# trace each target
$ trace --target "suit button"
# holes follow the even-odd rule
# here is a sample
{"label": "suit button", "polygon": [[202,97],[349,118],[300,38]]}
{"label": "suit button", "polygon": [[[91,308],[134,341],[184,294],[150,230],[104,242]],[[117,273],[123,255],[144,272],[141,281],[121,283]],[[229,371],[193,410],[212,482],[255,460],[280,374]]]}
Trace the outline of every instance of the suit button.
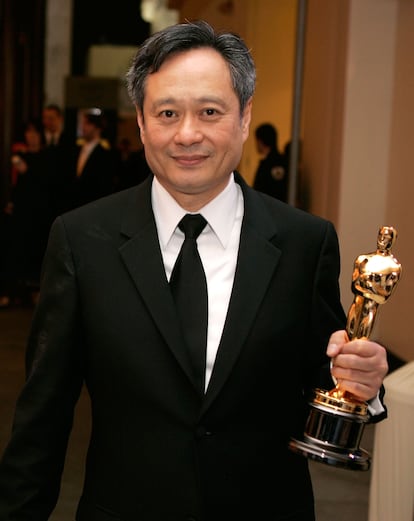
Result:
{"label": "suit button", "polygon": [[205,428],[203,426],[199,426],[196,428],[195,435],[197,439],[201,439],[205,434]]}
{"label": "suit button", "polygon": [[206,427],[202,426],[198,426],[195,432],[196,438],[199,439],[212,436],[212,432],[207,429]]}

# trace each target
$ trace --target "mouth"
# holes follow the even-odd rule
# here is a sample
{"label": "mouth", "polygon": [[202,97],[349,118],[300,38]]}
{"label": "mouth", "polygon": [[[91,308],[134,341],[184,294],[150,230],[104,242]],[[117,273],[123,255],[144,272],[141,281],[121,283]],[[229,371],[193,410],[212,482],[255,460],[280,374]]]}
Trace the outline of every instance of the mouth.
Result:
{"label": "mouth", "polygon": [[184,167],[191,167],[198,166],[202,163],[204,162],[207,157],[207,156],[199,154],[193,154],[189,155],[174,155],[173,158],[175,162]]}

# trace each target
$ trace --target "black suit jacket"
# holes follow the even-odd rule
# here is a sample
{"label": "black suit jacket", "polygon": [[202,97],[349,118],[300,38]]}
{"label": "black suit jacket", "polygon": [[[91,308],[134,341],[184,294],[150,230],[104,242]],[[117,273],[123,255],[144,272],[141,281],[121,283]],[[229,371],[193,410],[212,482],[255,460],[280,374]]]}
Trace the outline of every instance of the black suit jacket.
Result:
{"label": "black suit jacket", "polygon": [[339,257],[336,233],[329,222],[296,209],[248,187],[238,175],[243,192],[245,209],[234,287],[212,377],[204,399],[200,399],[192,377],[163,263],[151,204],[151,177],[140,185],[92,203],[58,218],[52,229],[45,262],[41,298],[34,317],[27,353],[27,381],[18,403],[11,442],[0,466],[0,521],[45,521],[56,502],[75,405],[84,381],[91,396],[93,426],[87,461],[84,488],[76,517],[81,521],[167,521],[314,520],[313,497],[307,459],[288,450],[289,438],[302,434],[307,411],[307,393],[314,387],[332,388],[325,351],[330,333],[346,324],[338,289]]}
{"label": "black suit jacket", "polygon": [[80,176],[76,176],[76,166],[82,147],[78,145],[76,148],[71,188],[71,207],[76,208],[92,201],[110,194],[114,189],[114,181],[117,165],[114,152],[98,143],[93,149],[88,157]]}
{"label": "black suit jacket", "polygon": [[267,156],[260,161],[254,179],[253,187],[257,190],[277,198],[285,202],[288,202],[288,162],[286,157],[279,153],[277,149],[274,149],[269,152]]}

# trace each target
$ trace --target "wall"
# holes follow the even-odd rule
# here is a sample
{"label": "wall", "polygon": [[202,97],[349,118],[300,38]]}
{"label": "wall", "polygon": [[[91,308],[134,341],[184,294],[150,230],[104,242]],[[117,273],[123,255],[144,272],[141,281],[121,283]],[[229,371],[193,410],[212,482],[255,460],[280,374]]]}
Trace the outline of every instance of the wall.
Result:
{"label": "wall", "polygon": [[251,48],[257,71],[257,83],[253,106],[250,136],[246,143],[240,169],[248,181],[252,181],[260,158],[257,153],[253,130],[260,124],[266,122],[273,123],[278,130],[279,138],[279,148],[282,152],[285,145],[290,139],[291,133],[293,94],[296,33],[296,1],[288,0],[259,0],[249,3],[245,41]]}
{"label": "wall", "polygon": [[397,2],[386,0],[368,0],[364,2],[353,2],[350,13],[349,39],[345,83],[344,129],[341,165],[340,201],[338,223],[338,230],[342,237],[353,238],[344,244],[342,253],[349,280],[353,259],[360,253],[375,250],[378,228],[384,224],[393,224],[386,221],[385,208],[387,196],[388,167],[390,151],[390,129],[394,80],[393,72],[394,66]]}
{"label": "wall", "polygon": [[340,167],[340,160],[342,151],[344,106],[344,82],[347,57],[347,41],[349,10],[349,0],[309,0],[307,9],[302,106],[302,171],[308,194],[308,207],[311,212],[325,217],[337,224],[338,218]]}
{"label": "wall", "polygon": [[407,318],[414,309],[410,297],[414,290],[414,276],[410,271],[410,262],[413,257],[413,246],[409,227],[413,219],[412,193],[413,181],[407,174],[413,143],[412,123],[414,70],[410,51],[413,47],[414,4],[408,0],[336,0],[309,0],[303,116],[303,164],[310,186],[310,211],[333,220],[337,228],[341,246],[342,267],[341,286],[344,307],[348,309],[353,297],[350,287],[353,263],[357,255],[375,250],[378,230],[381,225],[394,225],[399,233],[393,252],[403,266],[403,276],[393,296],[379,312],[374,334],[397,355],[406,360],[414,359],[413,335]]}
{"label": "wall", "polygon": [[385,202],[385,215],[386,221],[396,226],[399,234],[394,249],[395,254],[403,266],[402,277],[395,294],[380,315],[381,336],[404,360],[414,360],[414,335],[410,321],[414,311],[413,297],[414,293],[414,245],[413,238],[414,206],[413,202],[414,188],[413,161],[414,139],[413,123],[414,109],[414,66],[412,49],[414,49],[414,3],[410,0],[399,0],[396,23],[395,58],[393,70],[394,86],[392,98],[392,110],[390,126],[390,137],[387,186],[387,196]]}
{"label": "wall", "polygon": [[45,73],[44,77],[45,89],[45,104],[54,103],[64,107],[64,80],[70,73],[71,48],[72,28],[72,0],[47,0],[46,19],[45,56]]}

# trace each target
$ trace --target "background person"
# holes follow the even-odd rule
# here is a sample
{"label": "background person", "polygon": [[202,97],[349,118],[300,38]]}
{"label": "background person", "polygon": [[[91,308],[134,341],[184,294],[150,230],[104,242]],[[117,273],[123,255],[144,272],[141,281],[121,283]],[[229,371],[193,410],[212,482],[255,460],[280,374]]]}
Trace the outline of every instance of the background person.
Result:
{"label": "background person", "polygon": [[69,142],[73,142],[71,140],[64,130],[64,117],[63,112],[60,106],[56,104],[48,104],[43,108],[42,113],[43,136],[42,139],[45,146],[62,146]]}
{"label": "background person", "polygon": [[101,109],[97,108],[92,108],[82,111],[80,119],[80,141],[75,150],[75,158],[73,166],[74,169],[71,180],[70,193],[70,200],[69,204],[70,208],[75,208],[104,196],[108,195],[114,191],[114,183],[117,163],[115,159],[115,155],[108,142],[104,137],[103,133],[106,126],[106,119]]}
{"label": "background person", "polygon": [[263,157],[260,161],[254,177],[253,187],[257,190],[277,198],[287,203],[288,197],[288,163],[286,157],[278,151],[278,135],[276,127],[269,123],[265,123],[258,126],[255,130],[255,135],[257,151]]}
{"label": "background person", "polygon": [[119,143],[116,151],[118,163],[114,183],[114,191],[117,191],[134,186],[146,179],[151,172],[147,163],[142,145],[137,149],[132,149],[132,144],[128,138],[123,138]]}
{"label": "background person", "polygon": [[46,180],[49,196],[49,201],[47,207],[49,215],[49,228],[55,218],[69,208],[68,196],[73,169],[73,160],[76,142],[75,137],[70,135],[65,129],[64,124],[64,113],[60,106],[56,104],[48,104],[43,109],[42,114],[43,136],[43,141],[47,165],[46,172]]}
{"label": "background person", "polygon": [[30,305],[36,300],[39,288],[41,265],[46,247],[49,232],[48,211],[48,192],[45,180],[47,167],[44,148],[42,144],[42,132],[40,123],[36,119],[31,119],[24,125],[23,134],[23,139],[16,142],[11,158],[12,168],[15,180],[12,186],[10,199],[3,208],[3,212],[8,218],[3,217],[2,221],[7,223],[8,228],[3,231],[6,235],[3,240],[5,244],[1,254],[2,258],[0,262],[0,307],[8,307],[12,305]]}

